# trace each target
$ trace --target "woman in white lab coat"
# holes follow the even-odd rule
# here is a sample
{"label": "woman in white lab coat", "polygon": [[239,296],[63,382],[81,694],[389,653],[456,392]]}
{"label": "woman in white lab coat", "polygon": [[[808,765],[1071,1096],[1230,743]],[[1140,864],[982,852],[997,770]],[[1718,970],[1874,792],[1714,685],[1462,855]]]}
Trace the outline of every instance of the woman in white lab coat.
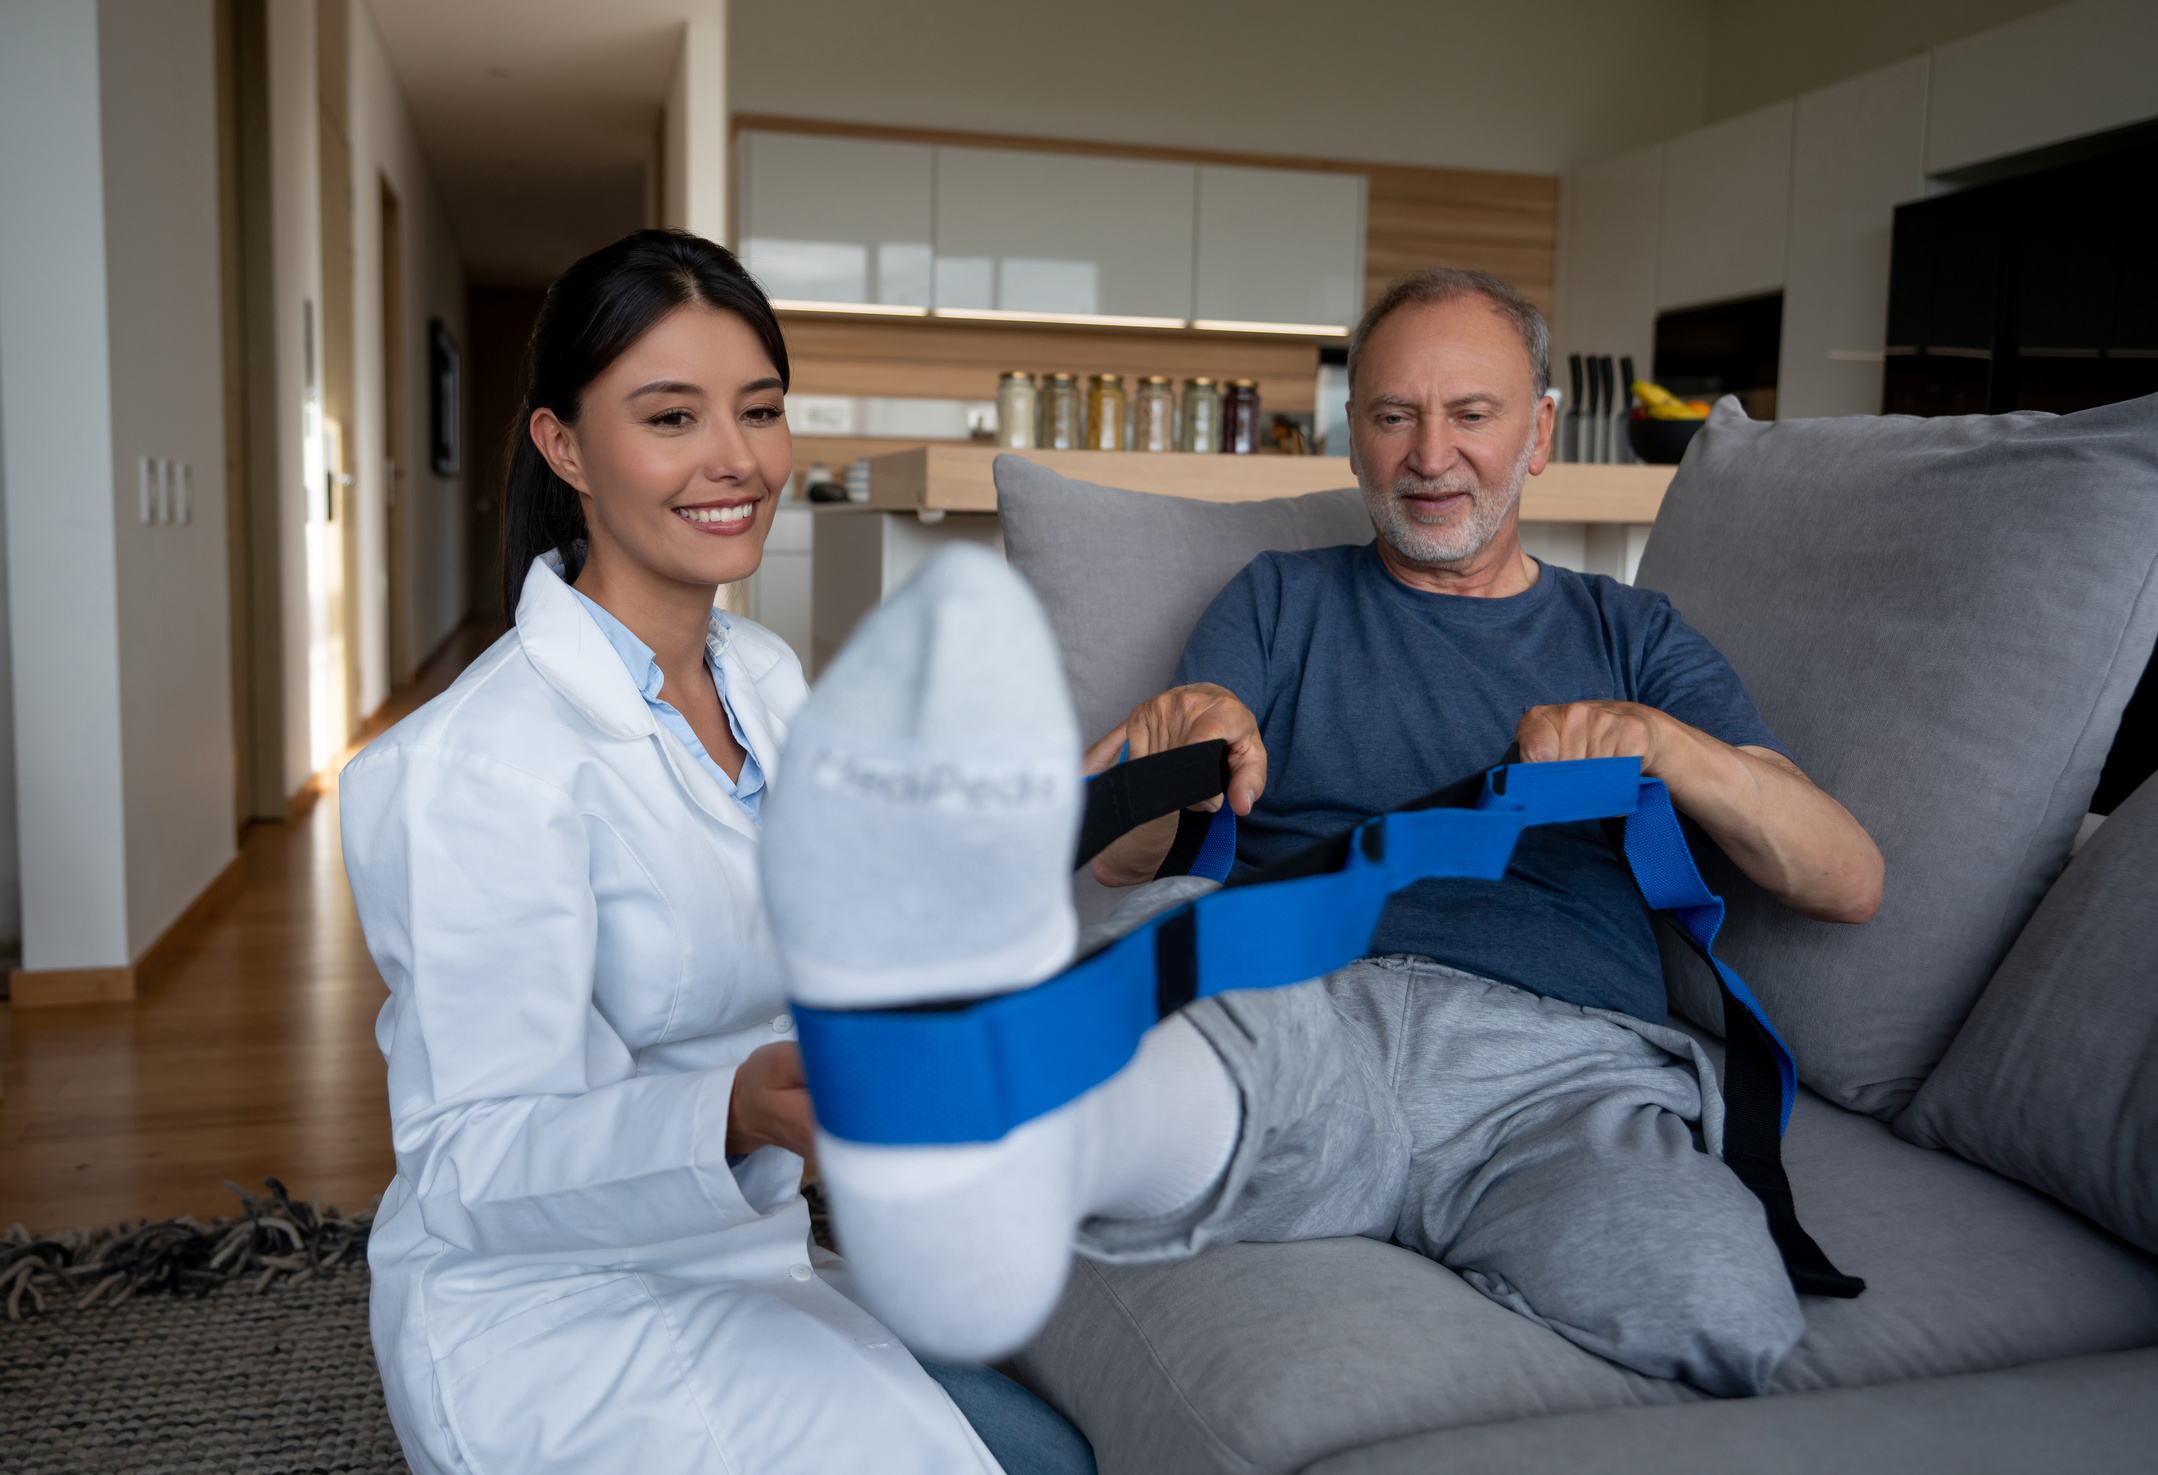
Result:
{"label": "woman in white lab coat", "polygon": [[[680,233],[647,231],[580,261],[551,289],[532,340],[526,422],[516,440],[507,502],[505,584],[516,626],[441,696],[369,746],[340,778],[345,862],[371,951],[391,992],[376,1029],[388,1066],[397,1166],[370,1240],[373,1336],[392,1418],[416,1475],[570,1472],[996,1472],[999,1463],[953,1400],[887,1331],[815,1270],[800,1179],[812,1121],[757,883],[758,808],[806,689],[796,657],[768,630],[712,609],[715,587],[753,572],[790,469],[784,340],[765,298],[724,249]],[[969,1401],[969,1412],[1013,1470],[1091,1468],[1026,1458]]]}

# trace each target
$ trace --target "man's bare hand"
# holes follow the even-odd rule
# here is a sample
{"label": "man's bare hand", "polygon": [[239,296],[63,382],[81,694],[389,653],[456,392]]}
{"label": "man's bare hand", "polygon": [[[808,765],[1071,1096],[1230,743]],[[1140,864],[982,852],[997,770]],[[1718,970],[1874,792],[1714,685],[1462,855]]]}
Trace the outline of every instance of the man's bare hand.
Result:
{"label": "man's bare hand", "polygon": [[1532,707],[1517,724],[1516,739],[1525,762],[1546,762],[1611,757],[1640,757],[1644,775],[1661,778],[1652,766],[1658,722],[1671,720],[1658,710],[1630,702],[1582,701],[1567,704]]}
{"label": "man's bare hand", "polygon": [[1676,808],[1700,824],[1749,877],[1796,913],[1818,920],[1860,924],[1876,914],[1883,896],[1884,864],[1878,848],[1855,818],[1788,759],[1767,747],[1733,747],[1655,708],[1625,702],[1585,701],[1530,708],[1517,725],[1516,739],[1525,762],[1611,757],[1640,757],[1644,776],[1664,780]]}
{"label": "man's bare hand", "polygon": [[809,1161],[814,1161],[813,1114],[798,1048],[793,1042],[777,1042],[756,1049],[737,1067],[732,1087],[725,1151],[732,1156],[745,1155],[767,1145],[776,1145]]}
{"label": "man's bare hand", "polygon": [[[1247,816],[1266,786],[1267,758],[1254,715],[1230,692],[1209,683],[1174,688],[1135,708],[1126,720],[1087,749],[1082,770],[1091,776],[1115,765],[1126,742],[1134,759],[1199,742],[1225,740],[1231,776],[1226,799],[1235,814]],[[1153,879],[1174,841],[1178,817],[1171,815],[1139,827],[1105,849],[1092,863],[1093,876],[1104,885],[1117,888]],[[1220,807],[1218,798],[1193,808],[1211,811]]]}

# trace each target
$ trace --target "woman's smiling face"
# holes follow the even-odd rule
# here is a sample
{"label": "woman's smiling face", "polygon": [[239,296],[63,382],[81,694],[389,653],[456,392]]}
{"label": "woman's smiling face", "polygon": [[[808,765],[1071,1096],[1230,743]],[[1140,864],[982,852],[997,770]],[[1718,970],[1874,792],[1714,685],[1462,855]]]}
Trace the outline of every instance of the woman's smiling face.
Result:
{"label": "woman's smiling face", "polygon": [[534,414],[531,432],[557,473],[581,494],[593,561],[608,565],[618,557],[668,581],[705,586],[738,581],[756,570],[793,455],[778,371],[755,331],[733,312],[686,305],[665,317],[584,389],[576,426],[564,426],[545,409]]}

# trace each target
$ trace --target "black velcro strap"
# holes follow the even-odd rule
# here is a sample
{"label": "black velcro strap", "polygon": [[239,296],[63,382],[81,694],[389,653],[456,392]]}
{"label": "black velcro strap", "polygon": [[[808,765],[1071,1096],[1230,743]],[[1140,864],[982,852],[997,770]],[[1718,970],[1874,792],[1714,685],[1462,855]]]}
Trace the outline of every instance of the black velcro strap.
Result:
{"label": "black velcro strap", "polygon": [[1138,826],[1225,793],[1229,774],[1226,741],[1215,739],[1124,762],[1092,778],[1086,785],[1083,816],[1074,868],[1083,867],[1116,840]]}
{"label": "black velcro strap", "polygon": [[1795,1289],[1801,1293],[1847,1299],[1856,1297],[1866,1289],[1864,1280],[1840,1273],[1798,1221],[1792,1192],[1780,1155],[1782,1087],[1771,1044],[1756,1017],[1720,985],[1727,1047],[1724,1068],[1725,1125],[1725,1162],[1766,1209],[1769,1227]]}
{"label": "black velcro strap", "polygon": [[[1339,871],[1347,860],[1353,827],[1313,843],[1269,865],[1228,881],[1226,887],[1264,884]],[[1390,813],[1438,808],[1473,808],[1484,790],[1485,770],[1475,773],[1394,808]],[[1518,761],[1518,747],[1509,748],[1506,763]],[[1165,863],[1161,874],[1174,874]]]}
{"label": "black velcro strap", "polygon": [[1155,937],[1156,1006],[1158,1017],[1165,1019],[1194,1000],[1198,989],[1198,968],[1196,950],[1196,925],[1194,915],[1187,908],[1172,915],[1157,929]]}
{"label": "black velcro strap", "polygon": [[1213,824],[1216,813],[1185,808],[1180,810],[1178,828],[1169,852],[1156,872],[1157,878],[1188,875],[1196,863]]}
{"label": "black velcro strap", "polygon": [[[1781,1161],[1782,1087],[1774,1050],[1758,1019],[1732,995],[1705,949],[1682,927],[1670,929],[1694,952],[1717,980],[1724,1018],[1725,1056],[1722,1085],[1725,1107],[1724,1162],[1764,1206],[1770,1230],[1795,1290],[1801,1293],[1845,1299],[1855,1298],[1867,1288],[1863,1279],[1840,1273],[1799,1222],[1788,1177]],[[1603,820],[1604,834],[1624,863],[1624,819]]]}

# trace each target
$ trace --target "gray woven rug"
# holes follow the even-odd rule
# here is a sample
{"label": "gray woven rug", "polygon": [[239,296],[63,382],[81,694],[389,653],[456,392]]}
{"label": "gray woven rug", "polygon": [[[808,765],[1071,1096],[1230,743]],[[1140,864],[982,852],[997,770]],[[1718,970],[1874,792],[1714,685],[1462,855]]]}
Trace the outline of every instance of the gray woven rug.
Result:
{"label": "gray woven rug", "polygon": [[130,1475],[409,1475],[384,1406],[367,1324],[369,1279],[364,1260],[366,1215],[347,1220],[289,1201],[278,1188],[272,1199],[245,1198],[242,1216],[205,1225],[184,1221],[31,1239],[18,1228],[0,1236],[0,1472],[126,1472]]}

